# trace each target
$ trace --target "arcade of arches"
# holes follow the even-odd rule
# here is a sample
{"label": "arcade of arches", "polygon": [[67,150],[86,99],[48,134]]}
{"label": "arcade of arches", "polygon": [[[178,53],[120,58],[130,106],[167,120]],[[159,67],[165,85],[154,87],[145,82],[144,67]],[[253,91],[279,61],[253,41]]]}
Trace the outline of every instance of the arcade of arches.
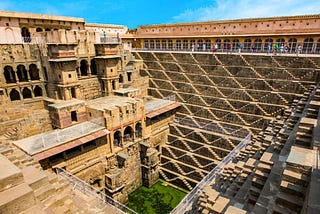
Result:
{"label": "arcade of arches", "polygon": [[[134,125],[135,129],[134,129],[130,126],[125,127],[123,130],[124,131],[118,130],[116,130],[113,135],[114,137],[113,142],[114,146],[121,147],[128,142],[134,141],[134,139],[143,137],[142,136],[142,124],[139,122]],[[122,133],[123,131],[123,135]]]}
{"label": "arcade of arches", "polygon": [[171,39],[167,40],[163,39],[149,40],[144,40],[143,47],[145,49],[157,49],[161,50],[165,49],[170,50],[186,50],[205,51],[209,51],[213,49],[215,45],[218,45],[218,49],[225,50],[228,44],[231,44],[231,49],[234,50],[238,48],[238,44],[241,43],[243,46],[243,51],[265,52],[269,44],[273,45],[276,43],[280,45],[283,44],[288,47],[288,52],[292,53],[296,52],[297,47],[299,44],[302,45],[302,53],[320,53],[320,38],[312,38],[310,37],[302,39],[298,39],[293,37],[286,39],[281,37],[279,38],[256,38],[234,39],[223,39],[219,38],[213,39],[197,39],[199,40],[191,39],[186,39],[182,40],[178,39]]}

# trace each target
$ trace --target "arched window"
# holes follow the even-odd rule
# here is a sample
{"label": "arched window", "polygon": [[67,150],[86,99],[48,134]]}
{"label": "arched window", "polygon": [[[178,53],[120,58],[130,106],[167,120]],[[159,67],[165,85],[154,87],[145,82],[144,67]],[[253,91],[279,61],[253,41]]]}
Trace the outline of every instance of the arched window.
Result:
{"label": "arched window", "polygon": [[320,53],[320,39],[318,39],[315,51],[315,53]]}
{"label": "arched window", "polygon": [[154,49],[154,40],[150,40],[150,49]]}
{"label": "arched window", "polygon": [[197,46],[196,47],[197,51],[199,51],[203,49],[203,40],[198,40],[197,42]]}
{"label": "arched window", "polygon": [[169,40],[168,43],[168,48],[170,51],[173,47],[173,45],[172,40]]}
{"label": "arched window", "polygon": [[156,49],[160,49],[160,40],[156,40]]}
{"label": "arched window", "polygon": [[276,40],[276,44],[277,43],[279,47],[286,42],[285,41],[283,38],[279,38]]}
{"label": "arched window", "polygon": [[12,89],[10,93],[10,100],[12,101],[16,100],[20,100],[20,96],[19,92],[15,89]]}
{"label": "arched window", "polygon": [[177,50],[180,50],[181,48],[181,40],[177,40],[176,42],[176,46]]}
{"label": "arched window", "polygon": [[133,140],[133,129],[129,126],[127,126],[124,131],[124,142],[134,141]]}
{"label": "arched window", "polygon": [[223,48],[226,49],[227,49],[227,45],[230,44],[230,40],[229,39],[225,39],[223,43]]}
{"label": "arched window", "polygon": [[12,67],[10,66],[5,66],[4,69],[4,76],[6,80],[6,83],[15,83],[16,81],[15,72],[14,72]]}
{"label": "arched window", "polygon": [[87,76],[88,75],[87,71],[88,73],[88,64],[86,60],[81,60],[80,64],[80,68],[81,76]]}
{"label": "arched window", "polygon": [[23,39],[23,41],[27,43],[31,42],[31,39],[29,29],[25,27],[24,26],[21,30],[21,35]]}
{"label": "arched window", "polygon": [[183,50],[187,50],[188,48],[188,40],[183,40]]}
{"label": "arched window", "polygon": [[262,40],[260,39],[255,39],[254,44],[254,48],[256,52],[261,52],[262,50]]}
{"label": "arched window", "polygon": [[251,47],[251,39],[248,38],[244,40],[244,44],[243,49],[245,51],[249,51]]}
{"label": "arched window", "polygon": [[293,52],[293,53],[296,52],[297,43],[297,39],[295,38],[290,38],[288,42],[288,48],[290,53]]}
{"label": "arched window", "polygon": [[29,64],[29,73],[31,80],[38,80],[40,79],[39,74],[39,70],[35,64],[31,64],[30,66]]}
{"label": "arched window", "polygon": [[221,47],[221,39],[216,39],[216,44],[218,45],[218,49],[222,48]]}
{"label": "arched window", "polygon": [[166,40],[162,40],[162,47],[160,48],[164,49],[167,49],[167,44]]}
{"label": "arched window", "polygon": [[43,29],[39,27],[37,29],[36,27],[36,32],[43,32]]}
{"label": "arched window", "polygon": [[50,28],[46,28],[45,31],[51,31],[51,29]]}
{"label": "arched window", "polygon": [[97,74],[98,70],[97,72],[98,68],[97,70],[96,60],[94,59],[92,59],[91,62],[90,67],[92,76],[93,75],[97,75]]}
{"label": "arched window", "polygon": [[119,76],[119,83],[123,83],[124,79],[123,81],[123,77],[121,73]]}
{"label": "arched window", "polygon": [[303,47],[303,52],[306,53],[310,53],[312,52],[313,42],[314,42],[313,38],[307,38],[304,40]]}
{"label": "arched window", "polygon": [[142,137],[142,127],[141,123],[137,123],[135,127],[135,136],[138,138]]}
{"label": "arched window", "polygon": [[149,49],[149,42],[150,41],[146,40],[144,42],[144,47],[145,49]]}
{"label": "arched window", "polygon": [[238,39],[234,39],[232,42],[232,50],[236,50],[238,47],[239,40]]}
{"label": "arched window", "polygon": [[272,49],[273,45],[273,39],[269,38],[265,40],[264,49],[264,51],[267,51],[269,45],[270,45]]}
{"label": "arched window", "polygon": [[206,46],[206,50],[211,50],[211,40],[206,40],[205,42]]}
{"label": "arched window", "polygon": [[37,86],[34,88],[34,93],[35,97],[42,96],[42,91],[41,87]]}
{"label": "arched window", "polygon": [[24,99],[31,98],[32,98],[32,94],[30,89],[26,87],[22,90],[22,94]]}
{"label": "arched window", "polygon": [[28,81],[28,79],[27,70],[26,70],[24,65],[18,65],[17,68],[17,75],[20,82],[24,82]]}
{"label": "arched window", "polygon": [[122,141],[121,132],[120,131],[116,131],[114,134],[114,138],[113,142],[114,146],[121,147],[122,145]]}

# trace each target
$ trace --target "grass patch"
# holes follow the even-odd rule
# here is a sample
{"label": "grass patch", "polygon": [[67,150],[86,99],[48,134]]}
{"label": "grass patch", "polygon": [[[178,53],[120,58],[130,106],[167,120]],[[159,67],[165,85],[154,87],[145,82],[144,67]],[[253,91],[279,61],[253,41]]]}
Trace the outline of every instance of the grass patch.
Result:
{"label": "grass patch", "polygon": [[127,206],[141,214],[166,214],[170,212],[184,197],[186,193],[180,190],[174,188],[168,185],[165,181],[161,180],[149,188],[143,186],[139,188],[133,192],[128,196],[129,200]]}

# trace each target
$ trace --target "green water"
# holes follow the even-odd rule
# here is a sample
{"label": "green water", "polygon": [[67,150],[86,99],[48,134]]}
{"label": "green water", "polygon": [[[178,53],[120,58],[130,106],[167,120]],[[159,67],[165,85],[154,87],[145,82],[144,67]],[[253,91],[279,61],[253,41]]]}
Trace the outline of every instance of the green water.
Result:
{"label": "green water", "polygon": [[167,186],[165,181],[161,180],[155,184],[150,188],[145,187],[143,186],[139,188],[130,194],[129,195],[129,201],[126,205],[140,214],[166,214],[170,212],[184,197],[186,193],[170,186]]}

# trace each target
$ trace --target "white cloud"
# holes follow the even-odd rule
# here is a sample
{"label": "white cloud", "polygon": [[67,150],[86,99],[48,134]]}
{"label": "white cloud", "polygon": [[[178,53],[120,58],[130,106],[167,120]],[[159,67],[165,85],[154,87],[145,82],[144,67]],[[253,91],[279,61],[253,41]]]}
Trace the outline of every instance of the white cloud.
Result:
{"label": "white cloud", "polygon": [[274,0],[217,0],[213,4],[208,6],[195,9],[190,9],[185,11],[177,16],[173,17],[173,22],[188,22],[197,21],[220,20],[236,19],[245,18],[268,17],[279,16],[301,15],[312,14],[320,14],[320,0],[280,0],[282,1]]}

